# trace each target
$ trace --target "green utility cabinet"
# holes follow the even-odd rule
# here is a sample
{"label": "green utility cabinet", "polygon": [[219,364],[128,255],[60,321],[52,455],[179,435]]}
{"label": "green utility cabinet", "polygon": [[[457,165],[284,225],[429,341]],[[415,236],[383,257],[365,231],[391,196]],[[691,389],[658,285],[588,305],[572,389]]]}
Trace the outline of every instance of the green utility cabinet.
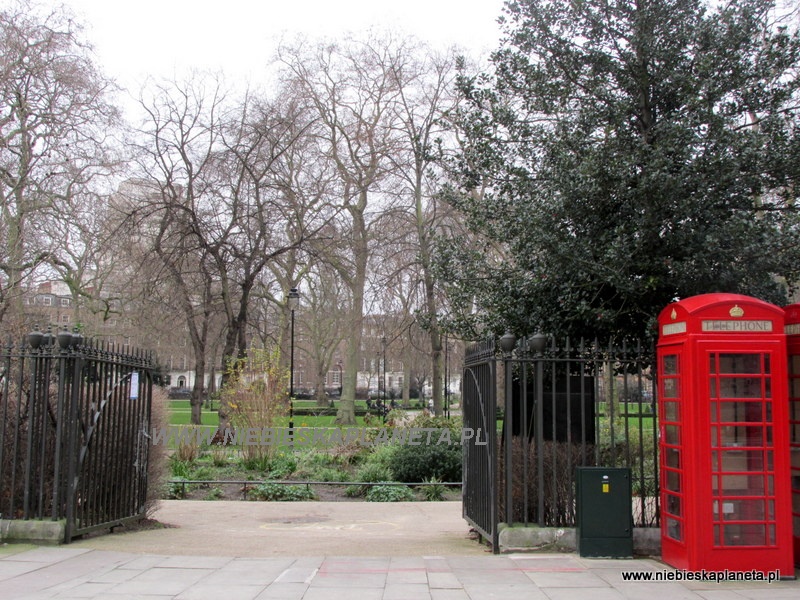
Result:
{"label": "green utility cabinet", "polygon": [[576,471],[576,495],[577,541],[579,555],[583,557],[627,558],[633,557],[633,538],[631,476],[630,468],[578,467]]}

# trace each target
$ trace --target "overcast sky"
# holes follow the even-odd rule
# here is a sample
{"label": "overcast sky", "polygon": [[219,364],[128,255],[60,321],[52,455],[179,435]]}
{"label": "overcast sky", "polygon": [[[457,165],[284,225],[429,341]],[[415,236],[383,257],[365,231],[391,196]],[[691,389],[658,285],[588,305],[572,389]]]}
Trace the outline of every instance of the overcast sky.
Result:
{"label": "overcast sky", "polygon": [[228,78],[257,81],[280,37],[302,33],[310,37],[339,37],[348,31],[357,32],[372,27],[413,35],[438,47],[457,45],[478,53],[494,49],[499,39],[497,20],[501,13],[504,0],[402,0],[395,2],[380,0],[64,0],[87,25],[86,37],[94,45],[103,70],[125,87],[135,88],[149,75],[170,77],[192,67],[211,70],[223,70]]}

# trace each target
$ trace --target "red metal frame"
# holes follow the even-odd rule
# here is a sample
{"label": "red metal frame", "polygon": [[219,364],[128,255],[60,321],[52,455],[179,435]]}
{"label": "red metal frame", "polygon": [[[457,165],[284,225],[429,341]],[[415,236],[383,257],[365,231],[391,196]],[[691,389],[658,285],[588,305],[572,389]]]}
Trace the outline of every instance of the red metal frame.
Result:
{"label": "red metal frame", "polygon": [[795,563],[800,565],[800,304],[793,304],[785,307],[785,329],[787,340],[789,383],[789,412],[791,477],[794,544]]}
{"label": "red metal frame", "polygon": [[658,366],[662,529],[662,560],[675,567],[692,570],[769,571],[780,570],[783,577],[794,574],[790,480],[786,341],[783,309],[754,298],[731,294],[705,294],[668,305],[659,316]]}

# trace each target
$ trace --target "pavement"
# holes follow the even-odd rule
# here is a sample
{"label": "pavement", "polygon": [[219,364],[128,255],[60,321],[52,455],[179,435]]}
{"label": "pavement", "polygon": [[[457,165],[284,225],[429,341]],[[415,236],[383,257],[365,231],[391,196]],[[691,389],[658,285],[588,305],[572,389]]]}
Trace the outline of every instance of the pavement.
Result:
{"label": "pavement", "polygon": [[188,501],[163,501],[152,517],[164,526],[92,536],[58,547],[7,544],[0,546],[0,599],[110,599],[242,600],[265,599],[308,600],[482,600],[506,598],[516,600],[596,600],[651,599],[660,594],[675,600],[723,600],[800,598],[800,580],[784,580],[772,583],[752,581],[626,581],[622,574],[644,577],[676,577],[676,572],[655,558],[618,559],[589,559],[573,553],[527,553],[496,555],[472,538],[458,502],[415,502],[403,503]]}

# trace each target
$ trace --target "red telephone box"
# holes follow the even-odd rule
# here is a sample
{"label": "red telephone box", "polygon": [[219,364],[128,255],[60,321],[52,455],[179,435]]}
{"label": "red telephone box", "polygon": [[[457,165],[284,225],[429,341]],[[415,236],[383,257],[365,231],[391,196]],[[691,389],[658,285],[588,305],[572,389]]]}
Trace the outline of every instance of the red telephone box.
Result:
{"label": "red telephone box", "polygon": [[794,574],[789,461],[786,350],[783,309],[751,297],[731,294],[704,294],[670,304],[659,314],[658,370],[660,437],[659,441],[662,520],[662,559],[673,567],[692,570],[781,571],[782,577]]}
{"label": "red telephone box", "polygon": [[800,304],[793,304],[785,308],[785,331],[787,339],[789,382],[789,417],[790,439],[790,458],[794,543],[795,563],[800,564]]}

